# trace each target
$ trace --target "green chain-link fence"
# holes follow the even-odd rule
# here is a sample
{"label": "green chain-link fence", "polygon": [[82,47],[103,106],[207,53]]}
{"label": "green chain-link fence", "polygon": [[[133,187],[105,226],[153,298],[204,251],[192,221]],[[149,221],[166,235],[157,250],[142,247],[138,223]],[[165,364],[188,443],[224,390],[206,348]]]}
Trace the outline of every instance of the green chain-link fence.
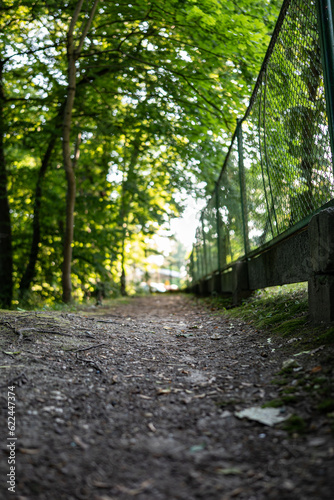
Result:
{"label": "green chain-link fence", "polygon": [[[245,116],[239,123],[228,152],[214,193],[207,206],[202,212],[191,261],[193,283],[217,271],[222,271],[231,263],[270,242],[287,231],[293,231],[306,224],[314,213],[334,199],[334,182],[331,145],[331,100],[333,96],[334,75],[329,74],[332,55],[324,46],[329,39],[321,19],[321,11],[327,13],[326,9],[331,0],[289,0],[284,2],[280,16]],[[330,29],[332,20],[326,19]],[[328,45],[333,49],[330,39]]]}

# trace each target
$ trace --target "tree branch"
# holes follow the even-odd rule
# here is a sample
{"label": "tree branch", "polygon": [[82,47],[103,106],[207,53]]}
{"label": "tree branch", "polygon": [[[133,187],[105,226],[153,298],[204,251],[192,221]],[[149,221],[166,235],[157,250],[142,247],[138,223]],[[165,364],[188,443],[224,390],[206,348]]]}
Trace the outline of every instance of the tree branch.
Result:
{"label": "tree branch", "polygon": [[180,77],[185,80],[188,86],[202,99],[209,105],[218,112],[220,117],[222,116],[222,112],[220,108],[203,95],[189,80],[185,75],[180,72],[170,69],[164,67],[160,65],[158,65],[152,62],[149,62],[145,60],[120,51],[122,55],[130,58],[148,66],[160,69],[162,68],[166,70],[168,72],[174,75],[176,75]]}
{"label": "tree branch", "polygon": [[[88,19],[86,25],[83,30],[79,43],[79,44],[76,50],[76,54],[79,55],[82,49],[83,44],[89,30],[94,17],[95,13],[99,0],[95,0]],[[81,4],[82,6],[82,1]]]}

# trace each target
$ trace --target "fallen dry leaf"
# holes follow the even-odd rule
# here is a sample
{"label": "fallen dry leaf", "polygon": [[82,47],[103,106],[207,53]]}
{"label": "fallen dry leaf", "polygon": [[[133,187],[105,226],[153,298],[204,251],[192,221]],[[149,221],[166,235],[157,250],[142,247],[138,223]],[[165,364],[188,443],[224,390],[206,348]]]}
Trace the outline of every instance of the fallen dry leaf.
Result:
{"label": "fallen dry leaf", "polygon": [[216,469],[216,471],[218,474],[227,475],[238,475],[242,473],[242,470],[239,468],[235,467],[231,467],[229,468],[220,468]]}
{"label": "fallen dry leaf", "polygon": [[310,373],[316,373],[321,371],[322,369],[322,367],[321,366],[317,366],[313,368],[310,370]]}
{"label": "fallen dry leaf", "polygon": [[163,395],[170,394],[171,392],[171,388],[166,388],[168,389],[157,389],[157,395]]}
{"label": "fallen dry leaf", "polygon": [[[111,488],[111,485],[108,483],[101,481],[92,481],[92,485],[97,488]],[[102,496],[98,498],[101,499],[105,497]],[[110,497],[106,497],[105,498],[109,498]]]}
{"label": "fallen dry leaf", "polygon": [[155,433],[156,431],[157,430],[152,422],[149,422],[148,424],[148,428],[153,432]]}
{"label": "fallen dry leaf", "polygon": [[256,421],[268,426],[273,426],[278,423],[282,422],[287,419],[288,419],[290,415],[282,412],[282,409],[278,408],[269,408],[255,407],[251,407],[240,411],[234,412],[235,416],[241,419],[245,418]]}
{"label": "fallen dry leaf", "polygon": [[84,443],[80,437],[79,436],[75,436],[74,435],[73,440],[78,446],[84,450],[85,450],[89,447],[88,444]]}
{"label": "fallen dry leaf", "polygon": [[139,494],[149,487],[152,483],[152,480],[145,480],[147,481],[143,481],[139,487],[140,488],[132,489],[122,485],[117,485],[117,488],[121,491],[131,496],[135,496]]}
{"label": "fallen dry leaf", "polygon": [[18,448],[18,451],[21,453],[25,454],[32,455],[36,454],[40,452],[40,449],[34,448]]}

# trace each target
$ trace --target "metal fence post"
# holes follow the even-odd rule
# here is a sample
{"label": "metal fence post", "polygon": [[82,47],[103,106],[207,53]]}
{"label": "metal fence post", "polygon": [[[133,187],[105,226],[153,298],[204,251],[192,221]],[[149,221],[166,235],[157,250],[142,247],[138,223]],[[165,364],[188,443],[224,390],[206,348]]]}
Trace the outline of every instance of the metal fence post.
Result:
{"label": "metal fence post", "polygon": [[194,257],[194,270],[195,280],[196,282],[199,278],[200,272],[200,266],[198,258],[197,243],[197,241],[196,241],[193,247]]}
{"label": "metal fence post", "polygon": [[204,269],[203,277],[207,275],[208,273],[207,253],[206,243],[204,227],[204,213],[203,211],[201,218],[202,231],[203,245],[203,254],[204,260],[203,271]]}
{"label": "metal fence post", "polygon": [[242,119],[238,119],[237,124],[237,130],[238,152],[239,178],[240,182],[240,188],[241,204],[243,227],[244,245],[245,251],[246,256],[250,250],[249,238],[248,227],[248,213],[246,192],[246,188],[244,168],[243,146],[242,127]]}
{"label": "metal fence post", "polygon": [[322,59],[323,66],[326,101],[326,106],[328,118],[328,122],[332,154],[332,161],[334,156],[334,23],[333,18],[334,4],[334,0],[317,0],[316,2],[318,17],[318,22]]}
{"label": "metal fence post", "polygon": [[218,265],[218,269],[219,275],[221,272],[221,249],[220,228],[220,217],[219,210],[220,206],[219,197],[219,187],[218,182],[216,182],[215,187],[215,197],[216,217],[217,238],[217,245]]}
{"label": "metal fence post", "polygon": [[[192,286],[193,286],[195,281],[194,264],[194,247],[190,255],[189,270],[189,275],[191,276]],[[189,285],[189,279],[188,281],[188,287]]]}

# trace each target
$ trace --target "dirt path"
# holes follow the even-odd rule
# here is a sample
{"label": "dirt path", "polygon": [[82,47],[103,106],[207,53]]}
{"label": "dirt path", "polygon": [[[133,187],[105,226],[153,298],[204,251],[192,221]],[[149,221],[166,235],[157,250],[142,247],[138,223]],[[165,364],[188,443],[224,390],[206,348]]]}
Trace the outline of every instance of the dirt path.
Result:
{"label": "dirt path", "polygon": [[[330,415],[317,410],[313,391],[320,370],[328,374],[333,368],[333,353],[322,349],[300,355],[294,364],[286,363],[286,372],[276,386],[271,383],[292,352],[289,344],[269,343],[265,336],[244,324],[206,310],[180,295],[130,299],[130,304],[111,309],[100,308],[83,314],[39,313],[1,313],[1,399],[2,409],[1,439],[0,498],[69,500],[76,499],[102,500],[121,499],[156,500],[299,499],[332,499],[334,488],[334,440],[330,428]],[[283,418],[292,412],[300,416],[296,421],[305,432],[292,434],[282,429],[283,423],[272,426],[236,416],[236,412],[282,397],[282,388],[300,386],[293,404],[288,403],[278,411]],[[15,425],[14,436],[7,431],[8,385],[15,396]],[[15,493],[9,490],[10,457],[15,458]]]}

